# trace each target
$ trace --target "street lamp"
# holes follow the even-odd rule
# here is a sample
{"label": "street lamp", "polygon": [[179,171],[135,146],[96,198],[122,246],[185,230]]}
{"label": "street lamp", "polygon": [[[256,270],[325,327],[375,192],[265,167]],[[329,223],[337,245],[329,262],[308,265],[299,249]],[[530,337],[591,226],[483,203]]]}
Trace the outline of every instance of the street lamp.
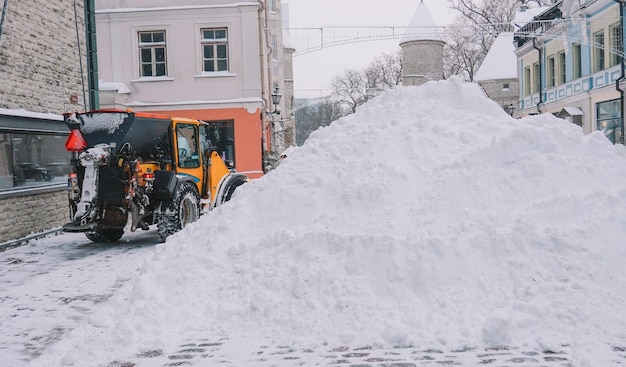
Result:
{"label": "street lamp", "polygon": [[282,96],[279,92],[279,90],[278,86],[275,86],[274,89],[273,93],[271,95],[272,103],[274,107],[274,111],[269,112],[269,114],[273,115],[274,114],[280,114],[280,110],[279,110],[278,106],[281,100]]}
{"label": "street lamp", "polygon": [[509,115],[512,116],[513,116],[513,115],[515,108],[513,104],[512,103],[507,107]]}

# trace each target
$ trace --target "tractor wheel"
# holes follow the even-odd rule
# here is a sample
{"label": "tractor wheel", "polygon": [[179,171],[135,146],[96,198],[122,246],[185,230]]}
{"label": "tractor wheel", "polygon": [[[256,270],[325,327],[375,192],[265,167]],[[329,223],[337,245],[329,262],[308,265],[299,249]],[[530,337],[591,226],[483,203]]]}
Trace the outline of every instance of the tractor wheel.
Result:
{"label": "tractor wheel", "polygon": [[164,210],[159,215],[157,221],[157,228],[162,240],[165,241],[167,237],[179,231],[189,224],[197,220],[200,215],[200,198],[196,186],[190,182],[184,182],[179,187],[172,200],[164,203]]}
{"label": "tractor wheel", "polygon": [[121,229],[103,229],[97,228],[92,232],[87,232],[86,237],[90,240],[94,242],[115,242],[119,240],[122,236],[125,230]]}

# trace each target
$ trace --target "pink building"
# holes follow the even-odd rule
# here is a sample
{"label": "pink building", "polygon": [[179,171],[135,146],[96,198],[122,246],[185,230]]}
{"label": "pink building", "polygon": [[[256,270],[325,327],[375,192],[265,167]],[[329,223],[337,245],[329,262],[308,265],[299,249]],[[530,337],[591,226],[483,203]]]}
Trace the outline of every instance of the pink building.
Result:
{"label": "pink building", "polygon": [[284,89],[280,1],[184,0],[173,2],[165,0],[109,0],[96,2],[96,17],[100,102],[101,108],[156,112],[199,119],[213,123],[213,142],[226,158],[233,161],[237,170],[253,178],[261,176],[264,171],[264,157],[269,150],[272,133],[271,115],[267,111],[274,111],[271,94]]}

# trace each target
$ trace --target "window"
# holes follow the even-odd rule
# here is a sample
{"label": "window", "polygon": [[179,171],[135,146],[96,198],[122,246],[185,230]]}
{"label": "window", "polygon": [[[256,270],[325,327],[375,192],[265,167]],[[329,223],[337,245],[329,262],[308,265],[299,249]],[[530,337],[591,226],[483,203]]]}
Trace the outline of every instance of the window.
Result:
{"label": "window", "polygon": [[555,86],[556,84],[556,77],[557,73],[556,68],[556,60],[554,55],[548,57],[547,64],[547,88],[551,88]]}
{"label": "window", "polygon": [[229,67],[228,54],[228,47],[227,28],[216,28],[214,29],[201,29],[201,36],[203,59],[203,72],[211,72],[228,71]]}
{"label": "window", "polygon": [[53,184],[62,184],[67,182],[67,175],[71,170],[71,154],[65,148],[66,134],[18,133],[0,133],[0,171],[0,189],[6,189],[39,186]]}
{"label": "window", "polygon": [[559,72],[558,75],[558,84],[560,85],[566,83],[566,56],[564,51],[562,51],[558,53]]}
{"label": "window", "polygon": [[271,38],[271,47],[272,59],[273,61],[277,61],[278,59],[278,44],[276,35],[272,35]]}
{"label": "window", "polygon": [[610,51],[610,66],[616,65],[620,63],[620,55],[622,55],[624,50],[623,47],[622,30],[621,21],[613,24],[609,27],[610,35],[610,42],[611,46]]}
{"label": "window", "polygon": [[606,137],[614,144],[619,141],[621,133],[621,105],[619,99],[607,101],[596,104],[597,112],[597,130],[603,131]]}
{"label": "window", "polygon": [[593,71],[597,72],[605,69],[605,59],[604,50],[605,46],[604,37],[604,30],[597,32],[593,34]]}
{"label": "window", "polygon": [[530,67],[526,67],[524,71],[524,95],[528,95],[532,94],[531,81],[531,71]]}
{"label": "window", "polygon": [[165,31],[153,31],[151,32],[139,32],[139,38],[140,68],[140,77],[156,77],[168,75],[167,74]]}
{"label": "window", "polygon": [[533,66],[533,70],[532,93],[536,93],[540,92],[540,77],[539,64],[534,62]]}
{"label": "window", "polygon": [[177,142],[176,140],[178,155],[178,166],[182,168],[196,168],[200,166],[198,147],[196,140],[196,129],[194,125],[188,124],[177,124],[176,129],[176,134]]}
{"label": "window", "polygon": [[581,44],[577,43],[572,45],[572,53],[573,61],[572,59],[573,69],[573,79],[577,79],[581,77],[582,75],[582,63]]}
{"label": "window", "polygon": [[276,1],[274,0],[269,0],[270,10],[270,11],[275,12],[277,10],[276,7]]}
{"label": "window", "polygon": [[510,83],[503,83],[502,86],[502,90],[505,91],[509,91],[510,89]]}
{"label": "window", "polygon": [[234,130],[234,120],[227,120],[225,121],[211,121],[208,126],[201,126],[201,140],[205,146],[203,149],[211,151],[215,150],[219,153],[223,160],[229,168],[235,168]]}

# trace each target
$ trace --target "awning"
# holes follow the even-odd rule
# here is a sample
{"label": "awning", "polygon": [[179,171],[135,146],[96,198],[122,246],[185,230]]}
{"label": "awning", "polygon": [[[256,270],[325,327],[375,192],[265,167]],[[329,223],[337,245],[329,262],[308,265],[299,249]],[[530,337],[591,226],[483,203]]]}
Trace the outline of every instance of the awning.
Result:
{"label": "awning", "polygon": [[584,115],[583,111],[576,107],[564,107],[557,115],[557,117],[562,118],[574,116],[580,116]]}

